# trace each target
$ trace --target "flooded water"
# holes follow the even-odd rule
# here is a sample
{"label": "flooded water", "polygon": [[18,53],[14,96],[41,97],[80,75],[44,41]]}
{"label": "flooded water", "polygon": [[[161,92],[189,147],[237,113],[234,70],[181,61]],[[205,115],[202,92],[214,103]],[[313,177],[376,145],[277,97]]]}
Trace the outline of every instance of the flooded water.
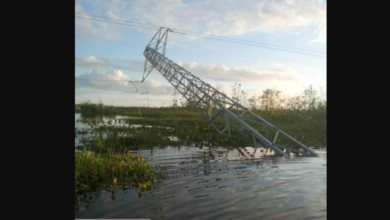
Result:
{"label": "flooded water", "polygon": [[[75,138],[75,146],[83,146],[82,142],[81,141],[82,138],[88,138],[92,137],[91,132],[91,126],[87,124],[82,123],[80,120],[82,118],[80,113],[75,113],[75,128],[79,130],[80,131],[82,131],[86,132],[82,134],[78,134]],[[124,121],[119,121],[115,122],[115,119],[124,119],[133,118],[137,118],[139,117],[122,116],[116,115],[118,116],[110,117],[101,117],[100,120],[103,123],[107,125],[110,120],[113,124],[122,126],[127,127],[143,127],[141,126],[148,127],[153,127],[149,125],[144,125],[134,124],[130,125]],[[177,138],[175,137],[167,137],[173,140],[177,140]],[[165,127],[163,126],[153,126],[156,127]]]}
{"label": "flooded water", "polygon": [[[80,121],[81,117],[81,114],[79,113],[75,113],[75,128],[81,131],[88,131],[84,134],[80,134],[75,137],[75,146],[79,146],[82,145],[81,140],[83,138],[90,138],[91,136],[90,132],[91,126],[88,125],[83,123]],[[101,117],[101,121],[106,123],[110,120],[117,119],[124,119],[129,118],[131,117],[123,116],[117,116],[113,117]],[[122,126],[126,126],[128,124],[124,124],[123,122]]]}
{"label": "flooded water", "polygon": [[149,160],[153,160],[152,164],[162,164],[170,166],[167,179],[157,184],[155,189],[144,193],[140,199],[136,190],[118,191],[113,197],[111,193],[103,190],[98,198],[92,193],[87,196],[93,196],[88,203],[80,202],[75,213],[76,218],[104,218],[175,219],[326,219],[326,151],[317,151],[320,157],[295,157],[287,158],[266,156],[262,150],[249,147],[243,148],[200,148],[188,146],[174,147],[143,149],[134,152],[134,154],[143,155]]}

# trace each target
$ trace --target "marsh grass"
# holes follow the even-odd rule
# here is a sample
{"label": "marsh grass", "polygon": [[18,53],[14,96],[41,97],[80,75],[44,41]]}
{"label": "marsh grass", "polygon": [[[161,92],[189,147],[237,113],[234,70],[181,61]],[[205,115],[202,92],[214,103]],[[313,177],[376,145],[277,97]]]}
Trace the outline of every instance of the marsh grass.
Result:
{"label": "marsh grass", "polygon": [[[126,148],[131,149],[137,148],[143,146],[176,146],[186,144],[196,144],[197,146],[223,145],[229,146],[236,145],[237,141],[233,142],[239,135],[231,129],[232,139],[221,136],[200,116],[195,117],[191,112],[186,116],[188,110],[178,107],[167,110],[167,109],[150,108],[144,111],[147,115],[154,111],[154,115],[161,115],[166,114],[166,117],[140,117],[131,118],[117,119],[113,118],[105,122],[100,118],[83,117],[80,121],[91,126],[93,135],[101,137],[107,150],[115,146],[118,151],[122,151]],[[309,110],[254,110],[254,112],[283,130],[298,140],[311,147],[326,147],[326,109],[313,109]],[[87,139],[84,141],[86,145],[92,147],[92,150],[97,150],[96,143]],[[243,145],[253,143],[249,140],[240,140],[239,143]],[[178,141],[172,141],[167,136],[174,136],[178,138]],[[75,134],[86,134],[87,132],[79,129]],[[224,129],[223,125],[217,123],[217,128]]]}

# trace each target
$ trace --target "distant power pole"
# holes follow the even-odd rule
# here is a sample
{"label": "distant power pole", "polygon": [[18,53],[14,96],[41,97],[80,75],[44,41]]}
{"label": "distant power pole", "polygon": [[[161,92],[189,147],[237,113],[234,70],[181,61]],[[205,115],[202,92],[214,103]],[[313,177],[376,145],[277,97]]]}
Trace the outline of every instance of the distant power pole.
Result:
{"label": "distant power pole", "polygon": [[145,95],[146,94],[147,95],[148,107],[150,107],[149,98],[149,92],[148,91],[146,92],[141,93],[141,95]]}

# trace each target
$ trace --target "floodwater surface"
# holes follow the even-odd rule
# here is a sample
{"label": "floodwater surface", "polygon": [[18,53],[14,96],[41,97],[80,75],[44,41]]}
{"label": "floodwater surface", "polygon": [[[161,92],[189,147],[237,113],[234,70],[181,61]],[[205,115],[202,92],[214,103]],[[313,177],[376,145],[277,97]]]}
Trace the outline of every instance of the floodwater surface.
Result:
{"label": "floodwater surface", "polygon": [[270,157],[266,155],[264,150],[250,147],[242,148],[208,147],[199,148],[190,146],[174,147],[168,147],[162,148],[154,148],[142,149],[132,152],[138,155],[142,155],[153,164],[169,165],[168,178],[156,184],[154,189],[143,193],[140,199],[136,190],[118,191],[114,194],[105,190],[100,192],[100,196],[96,197],[95,193],[88,194],[88,202],[79,202],[76,206],[75,218],[116,218],[127,219],[131,218],[148,219],[284,219],[326,219],[326,151],[316,151],[320,157]]}

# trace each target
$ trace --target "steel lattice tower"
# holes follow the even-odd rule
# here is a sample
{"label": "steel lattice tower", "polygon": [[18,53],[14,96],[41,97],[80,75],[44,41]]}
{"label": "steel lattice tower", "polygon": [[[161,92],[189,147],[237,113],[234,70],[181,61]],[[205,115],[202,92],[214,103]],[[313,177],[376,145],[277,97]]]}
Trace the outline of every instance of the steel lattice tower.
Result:
{"label": "steel lattice tower", "polygon": [[[238,132],[239,138],[252,138],[255,147],[262,146],[273,150],[276,156],[283,156],[287,153],[292,153],[303,156],[318,156],[314,151],[248,109],[219,91],[207,83],[206,83],[166,57],[165,56],[165,51],[167,43],[168,32],[173,32],[167,28],[160,28],[146,47],[144,52],[145,60],[145,65],[142,83],[154,68],[158,70],[193,107],[221,135],[227,135],[232,138],[232,132]],[[223,124],[223,129],[219,128],[216,123]]]}

